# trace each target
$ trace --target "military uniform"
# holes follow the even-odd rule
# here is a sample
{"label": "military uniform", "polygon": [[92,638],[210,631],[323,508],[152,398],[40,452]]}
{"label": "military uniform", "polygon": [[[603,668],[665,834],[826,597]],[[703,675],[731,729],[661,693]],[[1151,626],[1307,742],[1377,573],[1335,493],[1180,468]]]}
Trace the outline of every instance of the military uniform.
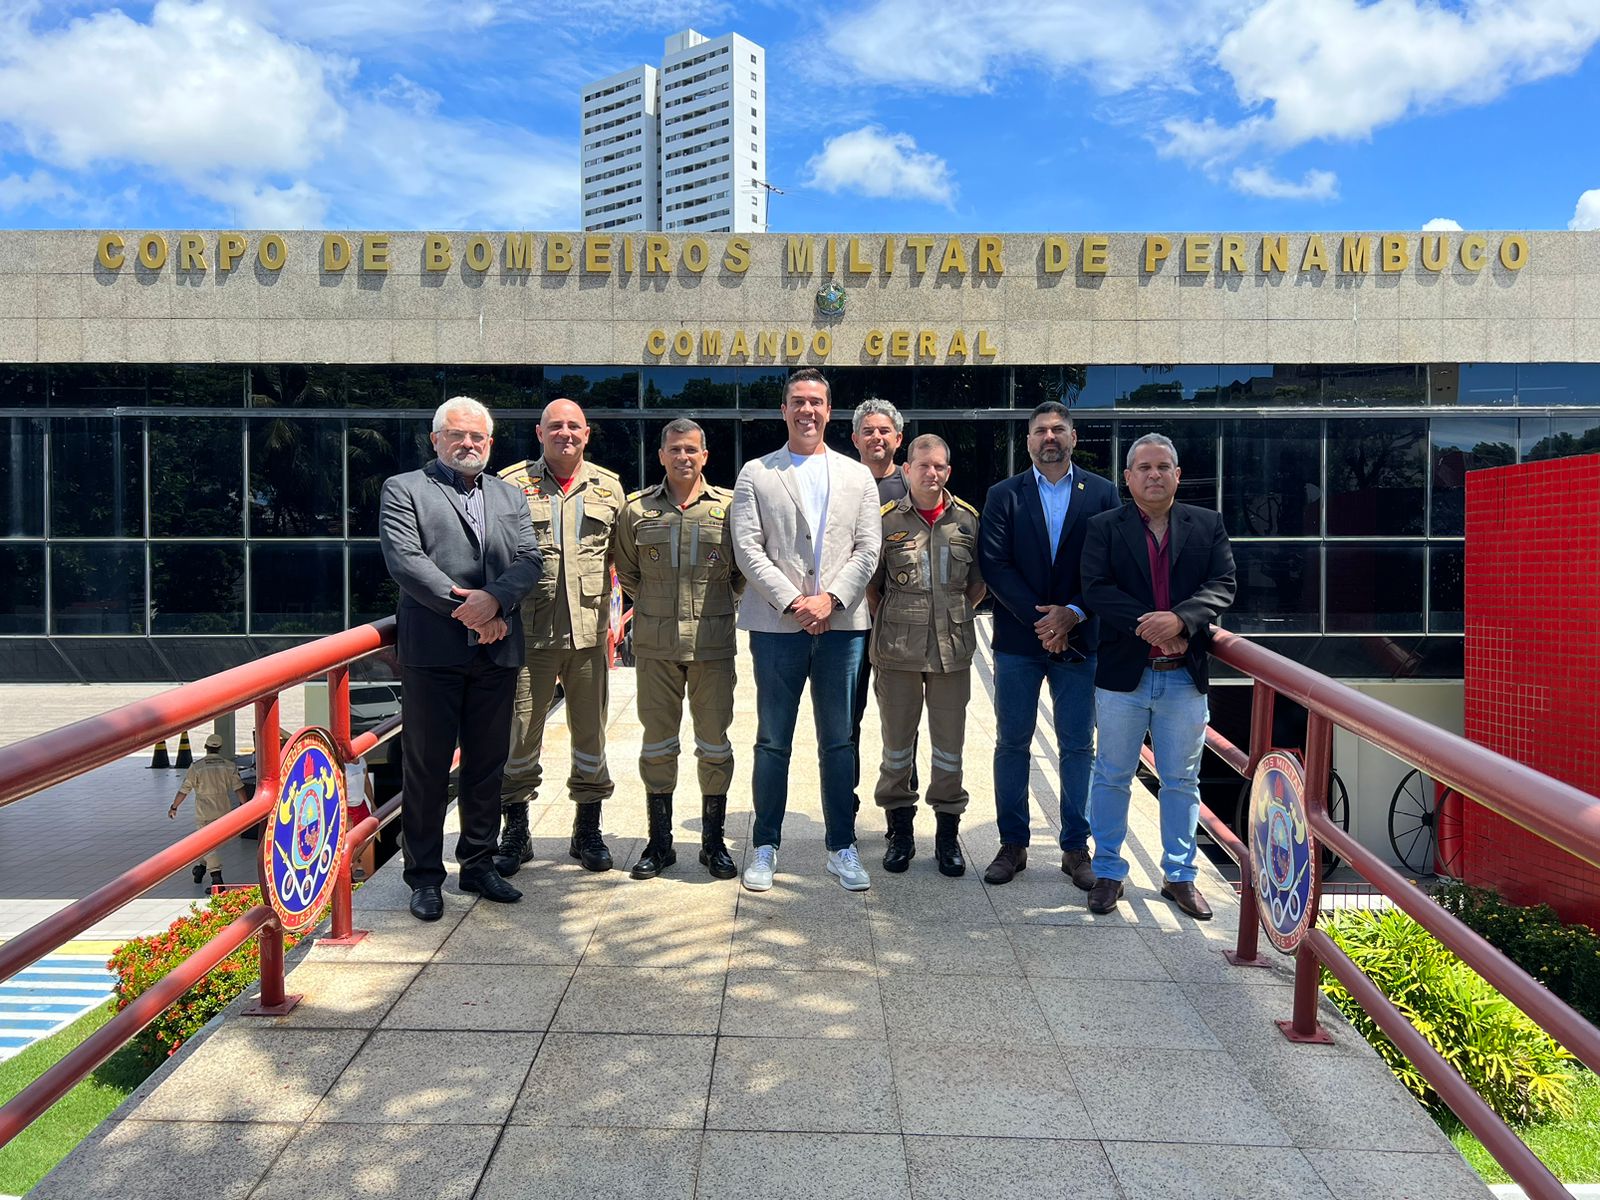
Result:
{"label": "military uniform", "polygon": [[[498,475],[524,490],[544,565],[538,584],[521,605],[526,662],[517,677],[510,751],[502,783],[502,807],[523,806],[537,795],[542,778],[541,755],[547,715],[558,679],[562,685],[571,740],[571,764],[567,787],[584,823],[592,818],[598,841],[598,804],[615,791],[604,757],[609,688],[606,634],[609,623],[610,587],[609,548],[612,530],[626,498],[618,475],[587,461],[582,462],[565,492],[542,458],[532,463],[523,461],[501,470]],[[506,837],[520,826],[518,858],[525,862],[532,857],[524,807],[507,814]],[[517,864],[507,861],[504,840],[496,865],[504,873],[513,873]]]}
{"label": "military uniform", "polygon": [[882,727],[883,759],[874,799],[891,814],[891,844],[895,837],[895,810],[907,810],[901,820],[909,844],[909,816],[918,799],[912,780],[919,722],[925,702],[928,710],[932,773],[925,796],[930,807],[941,816],[941,833],[945,832],[944,816],[959,817],[969,801],[961,773],[966,711],[970,695],[972,659],[976,648],[973,606],[965,593],[981,580],[977,558],[979,515],[973,507],[945,492],[943,513],[930,525],[918,512],[910,496],[884,506],[882,554],[876,583],[881,598],[868,645]]}
{"label": "military uniform", "polygon": [[[218,752],[209,751],[189,767],[178,790],[183,794],[194,794],[196,830],[226,815],[231,811],[235,794],[245,786],[235,763]],[[219,848],[212,848],[205,855],[205,869],[220,876],[222,862]]]}
{"label": "military uniform", "polygon": [[708,485],[683,509],[676,507],[664,482],[630,496],[613,536],[613,557],[621,584],[633,599],[632,646],[636,665],[638,714],[644,729],[639,768],[650,801],[652,842],[635,873],[649,878],[656,864],[670,858],[671,796],[677,781],[683,702],[687,693],[693,729],[701,795],[711,802],[703,804],[703,863],[707,857],[706,834],[714,824],[716,846],[721,847],[721,825],[734,764],[729,732],[733,715],[735,679],[735,604],[744,582],[734,562],[727,520],[732,491]]}

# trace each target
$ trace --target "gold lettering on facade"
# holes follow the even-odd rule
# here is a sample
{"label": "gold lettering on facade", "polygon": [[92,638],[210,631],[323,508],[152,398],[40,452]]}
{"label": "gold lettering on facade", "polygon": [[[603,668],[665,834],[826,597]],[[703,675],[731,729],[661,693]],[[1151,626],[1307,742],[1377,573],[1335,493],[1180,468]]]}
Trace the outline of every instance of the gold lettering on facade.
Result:
{"label": "gold lettering on facade", "polygon": [[894,239],[886,235],[883,240],[882,267],[882,274],[886,279],[893,274],[894,252]]}
{"label": "gold lettering on facade", "polygon": [[809,275],[813,270],[813,247],[811,238],[789,235],[786,244],[786,269],[788,274]]}
{"label": "gold lettering on facade", "polygon": [[952,271],[959,275],[965,275],[968,270],[968,262],[959,238],[950,236],[947,240],[939,268],[939,274],[943,275]]}
{"label": "gold lettering on facade", "polygon": [[730,345],[729,354],[731,358],[739,356],[748,357],[750,353],[750,348],[748,340],[744,331],[740,330],[735,332]]}
{"label": "gold lettering on facade", "polygon": [[218,241],[217,259],[219,272],[230,272],[244,255],[248,247],[248,241],[240,234],[228,232],[220,235]]}
{"label": "gold lettering on facade", "polygon": [[1246,270],[1246,244],[1244,238],[1237,235],[1225,235],[1221,238],[1220,259],[1219,268],[1221,272],[1243,274]]}
{"label": "gold lettering on facade", "polygon": [[873,264],[862,257],[861,237],[852,235],[847,242],[846,267],[846,272],[852,274],[870,274],[873,269]]}
{"label": "gold lettering on facade", "polygon": [[607,235],[591,235],[585,238],[584,247],[584,272],[592,274],[599,273],[609,273],[612,266],[613,238]]}
{"label": "gold lettering on facade", "polygon": [[1184,273],[1208,273],[1213,265],[1212,254],[1213,241],[1210,236],[1190,234],[1184,237],[1184,256],[1183,267]]}
{"label": "gold lettering on facade", "polygon": [[1469,234],[1462,239],[1460,250],[1460,262],[1468,271],[1480,271],[1487,263],[1486,249],[1487,239],[1480,234]]}
{"label": "gold lettering on facade", "polygon": [[276,234],[266,234],[259,240],[257,252],[257,261],[262,268],[271,271],[278,271],[285,265],[287,257],[287,248],[284,238]]}
{"label": "gold lettering on facade", "polygon": [[390,239],[385,235],[368,235],[362,239],[362,255],[361,270],[365,272],[387,272],[390,268]]}
{"label": "gold lettering on facade", "polygon": [[204,258],[204,241],[200,236],[193,234],[180,235],[178,271],[206,271],[207,267]]}
{"label": "gold lettering on facade", "polygon": [[1503,267],[1510,271],[1519,271],[1527,263],[1530,251],[1527,239],[1520,234],[1510,234],[1502,240],[1499,251],[1499,259]]}
{"label": "gold lettering on facade", "polygon": [[145,234],[139,239],[137,254],[140,265],[150,270],[159,270],[165,265],[168,255],[168,245],[165,238],[158,234]]}
{"label": "gold lettering on facade", "polygon": [[667,346],[667,340],[665,332],[659,329],[649,331],[646,340],[646,352],[653,356],[659,357],[665,354]]}
{"label": "gold lettering on facade", "polygon": [[883,356],[885,348],[885,338],[882,331],[874,329],[868,331],[865,337],[863,347],[864,351],[869,357],[876,358]]}
{"label": "gold lettering on facade", "polygon": [[1060,274],[1067,270],[1070,260],[1070,248],[1068,238],[1052,235],[1044,238],[1042,245],[1042,269],[1047,274]]}
{"label": "gold lettering on facade", "polygon": [[1261,273],[1282,273],[1287,271],[1289,258],[1289,238],[1285,235],[1263,236],[1261,244]]}
{"label": "gold lettering on facade", "polygon": [[976,259],[976,274],[985,274],[1004,275],[1002,254],[1003,250],[1003,241],[999,236],[985,235],[977,238]]}
{"label": "gold lettering on facade", "polygon": [[719,357],[722,353],[722,336],[721,331],[712,329],[703,329],[701,333],[700,348],[700,357],[705,358],[712,358]]}
{"label": "gold lettering on facade", "polygon": [[567,235],[553,234],[547,237],[545,247],[545,273],[563,273],[570,272],[575,264],[572,239]]}
{"label": "gold lettering on facade", "polygon": [[322,270],[329,273],[340,272],[346,269],[351,261],[351,246],[348,239],[338,234],[325,234],[322,240],[321,260]]}
{"label": "gold lettering on facade", "polygon": [[825,329],[815,331],[812,337],[811,352],[814,357],[826,359],[831,352],[831,332]]}
{"label": "gold lettering on facade", "polygon": [[99,265],[109,270],[118,270],[125,264],[124,239],[117,234],[105,234],[99,238],[96,256]]}
{"label": "gold lettering on facade", "polygon": [[681,263],[687,271],[697,274],[702,274],[710,263],[710,251],[707,243],[702,237],[690,237],[683,243]]}
{"label": "gold lettering on facade", "polygon": [[1109,270],[1109,238],[1104,235],[1091,235],[1084,238],[1082,244],[1082,262],[1081,269],[1084,274],[1107,274]]}
{"label": "gold lettering on facade", "polygon": [[775,332],[762,331],[757,334],[756,353],[759,357],[771,358],[776,356],[780,345],[780,335]]}
{"label": "gold lettering on facade", "polygon": [[936,357],[938,350],[938,338],[936,332],[929,330],[920,330],[918,336],[918,357],[929,358]]}
{"label": "gold lettering on facade", "polygon": [[646,236],[644,243],[642,274],[670,274],[671,264],[671,249],[669,240],[663,236],[654,234]]}
{"label": "gold lettering on facade", "polygon": [[732,237],[727,244],[722,262],[724,271],[734,274],[745,274],[751,265],[751,243],[747,237]]}
{"label": "gold lettering on facade", "polygon": [[994,357],[997,352],[994,346],[990,343],[987,329],[980,329],[977,336],[976,353],[978,357]]}
{"label": "gold lettering on facade", "polygon": [[911,336],[909,330],[896,330],[891,333],[889,340],[889,356],[902,359],[909,358],[911,353]]}
{"label": "gold lettering on facade", "polygon": [[799,331],[790,329],[785,333],[783,351],[785,357],[792,360],[799,358],[804,351],[805,345],[805,339]]}
{"label": "gold lettering on facade", "polygon": [[686,357],[694,351],[695,340],[691,331],[685,329],[677,332],[673,339],[673,351],[677,356]]}
{"label": "gold lettering on facade", "polygon": [[425,271],[437,273],[448,271],[452,265],[453,259],[450,242],[448,236],[437,234],[428,234],[424,239],[423,264]]}
{"label": "gold lettering on facade", "polygon": [[533,235],[528,233],[511,233],[506,236],[504,247],[504,261],[507,271],[531,271],[533,263],[534,247]]}
{"label": "gold lettering on facade", "polygon": [[906,238],[907,250],[911,252],[913,257],[912,270],[918,274],[925,274],[928,268],[928,259],[935,243],[933,237],[919,235]]}
{"label": "gold lettering on facade", "polygon": [[836,240],[832,235],[826,239],[825,262],[825,274],[830,277],[835,274],[837,269],[836,248]]}
{"label": "gold lettering on facade", "polygon": [[1410,262],[1410,255],[1406,239],[1403,235],[1387,234],[1380,238],[1380,269],[1385,273],[1398,273],[1406,270]]}
{"label": "gold lettering on facade", "polygon": [[492,242],[488,237],[481,235],[474,235],[468,239],[465,263],[472,270],[485,273],[492,264],[494,255]]}
{"label": "gold lettering on facade", "polygon": [[620,240],[621,248],[621,271],[624,276],[630,276],[634,268],[634,243],[631,236],[623,235]]}
{"label": "gold lettering on facade", "polygon": [[1171,240],[1165,236],[1152,234],[1147,236],[1145,240],[1143,260],[1143,269],[1146,274],[1152,274],[1158,269],[1159,265],[1167,259],[1171,250]]}
{"label": "gold lettering on facade", "polygon": [[1314,270],[1325,272],[1329,269],[1329,261],[1326,247],[1320,235],[1313,234],[1308,237],[1300,266],[1300,273],[1304,274]]}
{"label": "gold lettering on facade", "polygon": [[966,357],[970,353],[968,341],[964,331],[958,329],[953,332],[947,351],[947,357]]}
{"label": "gold lettering on facade", "polygon": [[1370,263],[1371,237],[1347,235],[1342,240],[1342,272],[1348,274],[1365,274],[1370,272]]}
{"label": "gold lettering on facade", "polygon": [[1444,270],[1450,254],[1449,238],[1441,234],[1425,235],[1421,238],[1421,262],[1424,268],[1436,273]]}

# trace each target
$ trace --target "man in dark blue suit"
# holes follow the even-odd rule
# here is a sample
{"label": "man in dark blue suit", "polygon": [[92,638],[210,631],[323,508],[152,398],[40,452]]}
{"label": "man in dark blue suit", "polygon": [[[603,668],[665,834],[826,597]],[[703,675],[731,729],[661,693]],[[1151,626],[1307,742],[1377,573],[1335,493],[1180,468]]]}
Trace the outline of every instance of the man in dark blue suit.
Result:
{"label": "man in dark blue suit", "polygon": [[460,834],[456,847],[461,889],[498,902],[514,902],[522,897],[491,864],[500,824],[500,784],[508,754],[516,675],[524,656],[518,605],[540,578],[542,562],[523,491],[485,471],[492,447],[493,418],[471,397],[455,397],[442,404],[434,416],[431,440],[438,457],[421,469],[387,479],[380,501],[380,542],[386,565],[400,589],[397,644],[402,676],[404,878],[413,891],[409,909],[421,921],[438,920],[443,913],[443,831],[451,757],[460,741],[459,796]]}
{"label": "man in dark blue suit", "polygon": [[1095,885],[1088,845],[1087,799],[1094,727],[1094,679],[1098,624],[1082,596],[1080,561],[1088,518],[1120,506],[1116,488],[1109,481],[1072,465],[1076,436],[1069,408],[1054,401],[1041,404],[1030,415],[1027,446],[1033,466],[990,489],[982,513],[979,554],[983,576],[994,598],[994,687],[997,727],[993,772],[1000,850],[984,874],[985,883],[1005,884],[1026,867],[1030,837],[1028,806],[1030,757],[1041,687],[1048,680],[1059,759],[1062,867],[1084,891]]}

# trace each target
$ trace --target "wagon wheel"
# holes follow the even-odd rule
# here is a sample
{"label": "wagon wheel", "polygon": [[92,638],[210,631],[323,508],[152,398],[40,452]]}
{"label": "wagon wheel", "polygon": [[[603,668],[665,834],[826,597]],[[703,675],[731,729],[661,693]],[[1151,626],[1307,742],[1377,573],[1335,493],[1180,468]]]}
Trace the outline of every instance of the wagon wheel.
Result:
{"label": "wagon wheel", "polygon": [[1418,769],[1411,769],[1399,782],[1392,797],[1388,819],[1389,841],[1398,861],[1409,871],[1418,875],[1434,874],[1437,840],[1433,780]]}

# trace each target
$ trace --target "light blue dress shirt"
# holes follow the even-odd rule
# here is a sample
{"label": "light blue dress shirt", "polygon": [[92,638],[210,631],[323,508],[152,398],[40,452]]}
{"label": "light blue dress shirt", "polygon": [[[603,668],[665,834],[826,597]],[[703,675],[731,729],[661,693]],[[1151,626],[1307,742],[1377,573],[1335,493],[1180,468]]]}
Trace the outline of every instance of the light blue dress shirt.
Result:
{"label": "light blue dress shirt", "polygon": [[[1075,468],[1071,468],[1057,483],[1052,484],[1035,467],[1033,471],[1041,503],[1053,560],[1058,550],[1061,534],[1070,504],[1074,487]],[[1082,621],[1086,615],[1075,605],[1067,605]]]}

